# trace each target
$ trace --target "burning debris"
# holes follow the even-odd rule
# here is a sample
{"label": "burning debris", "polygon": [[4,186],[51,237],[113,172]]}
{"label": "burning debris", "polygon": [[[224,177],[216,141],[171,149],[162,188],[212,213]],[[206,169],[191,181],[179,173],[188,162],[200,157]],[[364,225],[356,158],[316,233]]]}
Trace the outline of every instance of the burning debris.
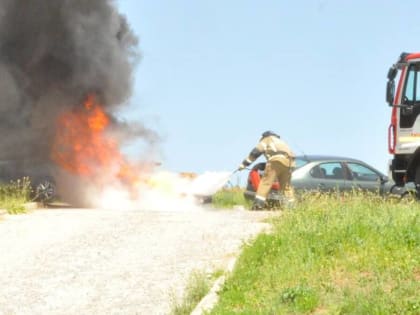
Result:
{"label": "burning debris", "polygon": [[[140,138],[153,147],[158,138],[155,133],[140,125],[129,125],[117,118],[117,112],[131,96],[133,68],[138,59],[138,40],[131,30],[124,16],[118,13],[113,0],[75,0],[71,1],[37,0],[16,1],[12,0],[0,0],[0,132],[5,136],[0,143],[0,159],[12,159],[35,160],[55,167],[59,175],[57,180],[65,191],[60,192],[67,195],[70,191],[76,195],[86,194],[86,185],[103,186],[116,182],[122,185],[137,186],[141,180],[140,175],[151,171],[153,164],[149,161],[131,163],[122,155],[120,146],[131,140]],[[74,180],[83,182],[83,191],[75,192]]]}

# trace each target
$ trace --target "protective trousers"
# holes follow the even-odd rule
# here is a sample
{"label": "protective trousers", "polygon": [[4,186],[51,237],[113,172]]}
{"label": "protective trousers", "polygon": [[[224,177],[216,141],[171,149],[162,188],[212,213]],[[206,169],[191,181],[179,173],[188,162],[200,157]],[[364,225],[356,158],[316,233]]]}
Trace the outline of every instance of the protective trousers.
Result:
{"label": "protective trousers", "polygon": [[267,161],[263,176],[256,193],[256,199],[263,200],[265,201],[271,189],[272,185],[277,178],[280,186],[280,191],[283,191],[285,196],[290,199],[293,199],[294,195],[292,188],[290,185],[291,176],[291,172],[289,167],[284,165],[282,162],[276,160],[272,161]]}

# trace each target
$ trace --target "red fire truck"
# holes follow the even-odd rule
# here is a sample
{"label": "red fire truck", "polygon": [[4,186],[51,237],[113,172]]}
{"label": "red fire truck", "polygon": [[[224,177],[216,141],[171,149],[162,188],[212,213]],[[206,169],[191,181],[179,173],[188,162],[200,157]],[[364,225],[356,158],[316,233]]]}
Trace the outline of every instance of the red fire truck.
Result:
{"label": "red fire truck", "polygon": [[414,183],[416,188],[417,196],[420,199],[420,92],[420,52],[416,53],[402,53],[396,63],[392,65],[388,72],[388,79],[386,91],[386,101],[392,108],[391,122],[388,132],[388,148],[393,157],[390,167],[393,179],[398,186],[405,186],[406,183]]}

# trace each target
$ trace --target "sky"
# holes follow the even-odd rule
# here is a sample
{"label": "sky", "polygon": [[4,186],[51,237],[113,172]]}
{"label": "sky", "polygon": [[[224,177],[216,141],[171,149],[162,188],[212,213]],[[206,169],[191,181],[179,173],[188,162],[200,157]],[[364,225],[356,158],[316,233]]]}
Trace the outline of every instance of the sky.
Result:
{"label": "sky", "polygon": [[[387,174],[390,156],[387,149],[387,133],[391,112],[385,101],[386,73],[402,52],[420,51],[420,20],[410,12],[420,12],[420,1],[396,1],[262,0],[258,1],[244,0],[176,0],[117,0],[116,4],[139,39],[140,60],[135,69],[133,94],[121,115],[125,120],[140,120],[148,127],[157,131],[163,137],[159,147],[163,169],[176,172],[234,171],[256,144],[265,130],[274,130],[288,143],[296,155],[307,154],[320,154],[344,156],[360,159]],[[243,184],[243,174],[232,178],[233,183]],[[131,154],[137,151],[131,148]]]}

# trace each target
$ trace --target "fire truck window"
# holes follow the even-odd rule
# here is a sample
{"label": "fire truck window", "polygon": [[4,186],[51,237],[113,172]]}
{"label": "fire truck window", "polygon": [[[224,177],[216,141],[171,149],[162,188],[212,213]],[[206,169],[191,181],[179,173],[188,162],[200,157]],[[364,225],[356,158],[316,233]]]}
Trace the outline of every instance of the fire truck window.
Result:
{"label": "fire truck window", "polygon": [[415,71],[411,70],[408,73],[407,78],[404,96],[405,97],[404,99],[410,103],[414,100],[414,83]]}
{"label": "fire truck window", "polygon": [[410,66],[407,74],[407,78],[405,84],[402,103],[404,105],[414,105],[412,109],[408,110],[403,108],[401,109],[400,122],[400,128],[409,128],[413,126],[415,121],[417,117],[420,113],[420,84],[419,65],[415,64]]}
{"label": "fire truck window", "polygon": [[413,102],[420,102],[420,80],[419,71],[416,66],[412,65],[409,69],[407,76],[406,85],[405,84],[404,98],[408,104],[413,104]]}

